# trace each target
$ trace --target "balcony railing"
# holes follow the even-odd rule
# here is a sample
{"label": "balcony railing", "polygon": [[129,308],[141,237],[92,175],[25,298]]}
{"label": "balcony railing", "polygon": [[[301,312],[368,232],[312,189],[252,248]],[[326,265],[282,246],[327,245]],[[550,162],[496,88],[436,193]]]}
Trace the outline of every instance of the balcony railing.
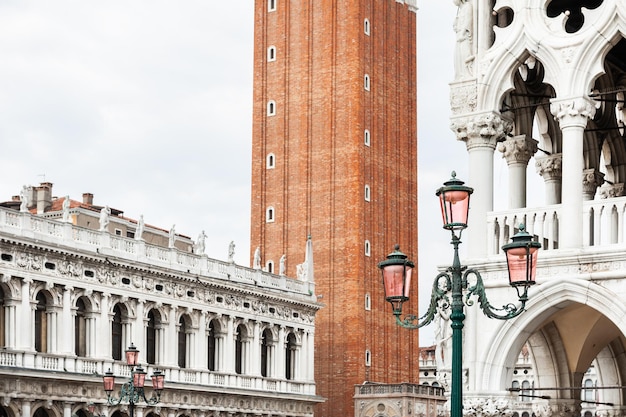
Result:
{"label": "balcony railing", "polygon": [[[149,376],[157,369],[165,373],[166,383],[193,384],[203,386],[216,386],[257,391],[272,391],[280,393],[295,393],[307,395],[315,395],[315,383],[311,381],[297,381],[248,375],[232,374],[226,372],[212,371],[205,369],[190,369],[157,365],[150,365],[142,364]],[[109,368],[116,377],[130,378],[131,369],[125,362],[93,359],[55,354],[35,352],[13,351],[0,351],[0,367],[5,368],[0,373],[9,372],[13,369],[26,369],[55,372],[69,372],[91,376],[102,376]]]}
{"label": "balcony railing", "polygon": [[613,198],[587,201],[583,202],[583,225],[564,225],[559,223],[562,209],[562,205],[555,205],[533,208],[526,208],[489,213],[487,218],[488,230],[488,255],[494,255],[501,252],[501,246],[509,241],[510,237],[516,234],[519,223],[524,223],[528,232],[535,237],[536,241],[541,242],[543,250],[550,251],[559,249],[560,227],[581,227],[583,234],[583,247],[607,247],[624,244],[624,219],[626,208],[626,197]]}

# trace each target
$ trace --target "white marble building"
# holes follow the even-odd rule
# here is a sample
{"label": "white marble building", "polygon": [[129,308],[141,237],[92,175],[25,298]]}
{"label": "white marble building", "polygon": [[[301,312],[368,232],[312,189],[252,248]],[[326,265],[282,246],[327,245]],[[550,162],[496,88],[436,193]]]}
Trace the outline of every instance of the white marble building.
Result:
{"label": "white marble building", "polygon": [[[452,128],[458,139],[467,145],[470,177],[462,179],[473,188],[468,232],[462,237],[467,256],[462,263],[482,272],[491,305],[498,307],[517,300],[515,291],[509,287],[501,248],[517,230],[521,222],[542,246],[539,256],[536,284],[531,290],[525,313],[510,321],[487,319],[476,306],[466,308],[463,351],[465,415],[506,415],[518,395],[510,392],[519,353],[526,343],[534,374],[534,394],[543,398],[531,398],[532,411],[537,417],[579,415],[584,411],[581,396],[587,370],[595,363],[597,415],[623,415],[626,410],[626,360],[626,264],[625,216],[626,149],[625,123],[626,69],[626,1],[617,0],[456,0],[459,10],[455,25],[457,33],[456,78],[451,84]],[[508,165],[508,186],[494,189],[494,158],[504,158]],[[508,196],[508,210],[494,212],[494,194]],[[529,192],[543,194],[543,203],[530,207],[526,197]],[[540,176],[539,186],[528,190],[532,177]]]}
{"label": "white marble building", "polygon": [[[87,405],[94,401],[98,415],[121,417],[129,412],[128,405],[107,406],[101,377],[109,368],[117,377],[118,389],[127,380],[130,370],[123,360],[124,351],[132,342],[140,351],[140,363],[149,374],[157,369],[165,373],[165,388],[156,407],[138,403],[134,411],[137,417],[156,415],[171,417],[184,416],[312,416],[314,404],[322,400],[316,393],[313,370],[313,351],[316,313],[321,306],[316,300],[314,282],[293,279],[209,258],[201,252],[193,254],[191,239],[173,234],[174,245],[156,245],[136,236],[140,223],[112,214],[105,220],[94,205],[80,203],[55,211],[59,204],[52,204],[38,214],[36,209],[0,208],[0,417],[88,417]],[[172,241],[167,231],[143,225],[139,235],[162,234],[161,242]],[[91,218],[90,227],[76,226],[87,218]],[[113,232],[123,228],[131,234]]]}

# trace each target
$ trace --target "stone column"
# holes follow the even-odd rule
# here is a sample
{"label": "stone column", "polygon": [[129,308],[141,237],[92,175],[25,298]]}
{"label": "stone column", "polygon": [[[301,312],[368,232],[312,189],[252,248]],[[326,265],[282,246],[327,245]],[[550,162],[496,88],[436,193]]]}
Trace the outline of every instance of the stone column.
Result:
{"label": "stone column", "polygon": [[584,169],[582,181],[583,183],[583,200],[588,201],[594,199],[597,189],[604,183],[604,174],[600,172],[596,168]]}
{"label": "stone column", "polygon": [[593,117],[595,113],[595,108],[593,104],[588,98],[578,97],[564,100],[551,100],[551,112],[559,122],[562,133],[562,146],[563,150],[562,167],[562,188],[567,191],[562,195],[562,213],[558,223],[565,226],[559,229],[559,248],[581,248],[583,243],[583,212],[582,208],[583,194],[583,185],[581,178],[584,169],[583,148],[583,138],[588,119]]}
{"label": "stone column", "polygon": [[536,158],[536,169],[538,174],[541,175],[544,180],[545,186],[545,204],[548,205],[560,204],[561,202],[562,161],[562,153],[545,156],[540,158]]}
{"label": "stone column", "polygon": [[193,362],[193,366],[197,368],[203,369],[207,369],[208,362],[207,361],[207,311],[200,311],[199,314],[199,325],[198,325],[196,342],[195,357]]}
{"label": "stone column", "polygon": [[73,345],[74,335],[72,331],[74,327],[73,319],[71,309],[71,294],[74,288],[70,286],[64,286],[62,297],[62,304],[61,321],[62,325],[60,329],[60,351],[68,355],[74,355]]}
{"label": "stone column", "polygon": [[219,370],[229,373],[234,373],[235,369],[235,356],[234,358],[235,350],[235,343],[234,326],[234,322],[233,317],[228,317],[227,324],[227,328],[225,342],[222,350],[220,352],[223,360],[221,363],[225,366]]}
{"label": "stone column", "polygon": [[513,124],[496,113],[490,112],[453,119],[451,127],[456,134],[458,140],[466,142],[469,159],[469,177],[466,181],[466,185],[474,188],[474,192],[471,198],[471,209],[469,215],[469,228],[470,238],[466,240],[472,243],[467,245],[469,257],[483,257],[488,254],[487,229],[487,213],[493,210],[493,157],[497,142],[504,138],[511,130]]}
{"label": "stone column", "polygon": [[35,335],[34,316],[34,312],[30,302],[30,286],[31,280],[23,277],[21,288],[21,305],[17,328],[15,329],[30,329],[30,331],[21,331],[17,333],[22,336],[18,341],[18,345],[17,347],[30,352],[34,351],[34,340]]}
{"label": "stone column", "polygon": [[136,310],[135,325],[131,326],[130,333],[133,336],[128,340],[126,340],[126,344],[122,346],[125,350],[132,342],[140,350],[147,351],[147,347],[145,343],[145,336],[147,325],[147,320],[145,317],[144,309],[145,307],[145,300],[139,298],[136,302]]}
{"label": "stone column", "polygon": [[286,352],[286,345],[285,340],[286,334],[286,330],[284,326],[280,326],[278,338],[277,353],[275,357],[275,373],[273,374],[276,378],[283,379],[287,376],[285,374]]}
{"label": "stone column", "polygon": [[503,158],[506,159],[509,170],[509,183],[508,187],[509,197],[509,209],[525,208],[527,195],[526,178],[527,165],[531,157],[537,152],[538,144],[537,140],[530,138],[525,135],[520,135],[509,138],[498,144],[498,150],[503,153]]}
{"label": "stone column", "polygon": [[261,355],[260,326],[260,322],[256,321],[253,324],[253,335],[251,347],[251,361],[250,374],[254,376],[261,376]]}
{"label": "stone column", "polygon": [[22,404],[22,413],[21,417],[31,417],[31,402],[27,400],[23,400],[21,406]]}
{"label": "stone column", "polygon": [[[109,308],[110,294],[106,293],[102,293],[100,297],[101,298],[99,320],[98,319],[95,311],[94,313],[94,323],[93,328],[94,332],[98,332],[97,336],[94,334],[92,338],[95,346],[91,348],[91,353],[97,357],[111,358],[112,354],[111,348],[112,344],[112,322],[113,316],[109,314]],[[98,340],[96,343],[96,337]]]}

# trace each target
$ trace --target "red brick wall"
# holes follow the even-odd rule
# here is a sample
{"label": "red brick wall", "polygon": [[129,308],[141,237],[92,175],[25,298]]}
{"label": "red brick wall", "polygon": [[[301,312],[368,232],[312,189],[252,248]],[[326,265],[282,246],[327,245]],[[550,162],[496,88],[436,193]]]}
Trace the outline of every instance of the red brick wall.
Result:
{"label": "red brick wall", "polygon": [[[306,238],[310,233],[314,246],[316,291],[325,307],[318,313],[316,321],[315,377],[319,394],[329,399],[316,409],[316,416],[353,416],[353,385],[365,382],[418,382],[418,348],[417,333],[398,328],[384,299],[377,264],[398,242],[411,259],[417,260],[417,178],[415,14],[394,0],[278,0],[277,11],[267,13],[267,0],[256,0],[252,192],[251,253],[260,245],[264,264],[272,259],[277,269],[282,253],[287,256],[287,275],[296,276],[296,264],[303,262]],[[265,210],[269,205],[276,209],[276,222],[265,223]],[[277,115],[266,117],[267,100],[277,101]],[[277,47],[277,61],[266,62],[267,49],[271,44]],[[276,154],[276,168],[269,170],[264,167],[269,152]],[[370,129],[372,145],[368,148],[363,141],[363,129]],[[372,311],[364,310],[365,293],[371,294]],[[371,22],[370,36],[364,35],[363,24],[365,17]],[[372,255],[364,257],[364,241],[371,241]],[[365,349],[372,352],[372,366],[365,367]],[[365,183],[371,186],[371,202],[364,200]],[[370,74],[371,91],[364,91],[364,76]]]}

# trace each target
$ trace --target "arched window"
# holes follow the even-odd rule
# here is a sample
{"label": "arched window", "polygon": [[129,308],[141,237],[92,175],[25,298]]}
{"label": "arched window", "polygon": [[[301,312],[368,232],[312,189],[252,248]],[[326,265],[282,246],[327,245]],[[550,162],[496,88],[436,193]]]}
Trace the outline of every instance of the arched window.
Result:
{"label": "arched window", "polygon": [[272,352],[273,338],[271,330],[265,329],[262,334],[261,345],[261,375],[264,377],[271,377]]}
{"label": "arched window", "polygon": [[289,333],[287,337],[287,342],[285,348],[285,378],[289,380],[295,379],[296,373],[296,356],[297,350],[296,341],[296,337],[293,333]]}
{"label": "arched window", "polygon": [[217,345],[218,341],[217,338],[216,333],[219,329],[218,323],[217,325],[215,320],[211,320],[209,324],[208,330],[207,341],[207,368],[211,371],[216,371],[218,362],[217,357]]}
{"label": "arched window", "polygon": [[368,74],[367,73],[364,77],[364,88],[366,91],[370,91],[370,78]]}
{"label": "arched window", "polygon": [[270,260],[266,262],[266,271],[269,273],[274,273],[274,262]]}
{"label": "arched window", "polygon": [[524,395],[529,395],[530,393],[530,383],[528,380],[524,380],[522,383],[521,388],[521,394]]}
{"label": "arched window", "polygon": [[266,213],[266,222],[274,222],[275,220],[275,212],[273,207],[271,206],[267,208]]}
{"label": "arched window", "polygon": [[35,351],[42,353],[46,353],[48,350],[47,330],[48,325],[47,320],[47,300],[45,295],[43,292],[39,292],[36,297],[37,304],[36,306],[34,318],[35,336]]}
{"label": "arched window", "polygon": [[183,316],[179,319],[178,328],[178,366],[181,368],[187,368],[187,347],[188,349],[187,340],[187,328],[188,328],[185,317]]}
{"label": "arched window", "polygon": [[162,326],[160,313],[156,310],[152,309],[148,314],[148,322],[146,330],[146,360],[148,364],[157,364],[160,360],[160,347],[159,334],[163,331]]}
{"label": "arched window", "polygon": [[370,256],[371,254],[371,246],[369,240],[366,240],[364,246],[365,257],[366,256]]}
{"label": "arched window", "polygon": [[594,382],[590,379],[586,379],[584,382],[584,387],[585,387],[583,396],[582,400],[589,402],[592,402],[596,400],[595,397]]}
{"label": "arched window", "polygon": [[267,58],[268,62],[272,62],[276,60],[276,47],[272,45],[273,46],[269,46],[267,52]]}
{"label": "arched window", "polygon": [[366,184],[364,188],[364,197],[365,201],[370,201],[370,186]]}
{"label": "arched window", "polygon": [[113,309],[113,314],[111,339],[112,345],[112,358],[115,360],[122,360],[123,345],[122,338],[122,310],[119,304],[116,304]]}
{"label": "arched window", "polygon": [[242,374],[246,371],[247,364],[245,363],[246,351],[247,332],[244,325],[238,325],[235,342],[235,372],[238,374]]}
{"label": "arched window", "polygon": [[85,303],[82,297],[78,299],[76,304],[75,327],[74,335],[75,337],[75,354],[79,357],[83,357],[87,356],[87,338],[88,340],[87,331],[87,313]]}
{"label": "arched window", "polygon": [[270,116],[274,116],[276,113],[276,103],[274,100],[270,100],[267,104],[267,115]]}
{"label": "arched window", "polygon": [[275,156],[273,153],[269,153],[266,158],[266,168],[269,169],[273,169],[275,166]]}
{"label": "arched window", "polygon": [[365,18],[364,21],[364,32],[368,37],[370,34],[370,24],[369,19]]}
{"label": "arched window", "polygon": [[49,415],[45,408],[43,406],[39,408],[34,412],[33,417],[49,417]]}
{"label": "arched window", "polygon": [[364,143],[366,146],[370,146],[371,143],[370,132],[368,129],[365,129],[364,132]]}

